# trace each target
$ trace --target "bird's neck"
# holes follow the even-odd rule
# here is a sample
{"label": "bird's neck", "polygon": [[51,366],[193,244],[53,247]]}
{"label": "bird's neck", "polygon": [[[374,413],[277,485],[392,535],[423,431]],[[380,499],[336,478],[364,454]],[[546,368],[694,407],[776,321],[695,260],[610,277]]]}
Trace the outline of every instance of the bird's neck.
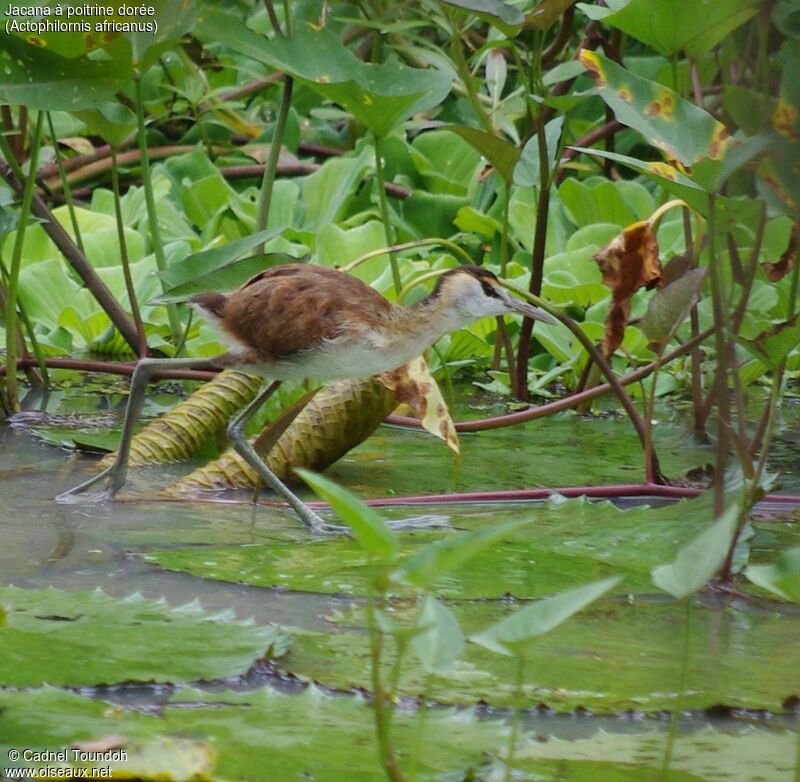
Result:
{"label": "bird's neck", "polygon": [[405,309],[410,313],[413,320],[419,324],[419,330],[435,335],[434,342],[447,333],[457,330],[475,320],[436,294],[430,295]]}
{"label": "bird's neck", "polygon": [[431,345],[446,334],[461,328],[474,320],[454,307],[450,306],[434,294],[408,307],[398,307],[395,311],[397,318],[395,325],[395,338],[408,343],[411,351],[411,344],[418,348],[417,356]]}

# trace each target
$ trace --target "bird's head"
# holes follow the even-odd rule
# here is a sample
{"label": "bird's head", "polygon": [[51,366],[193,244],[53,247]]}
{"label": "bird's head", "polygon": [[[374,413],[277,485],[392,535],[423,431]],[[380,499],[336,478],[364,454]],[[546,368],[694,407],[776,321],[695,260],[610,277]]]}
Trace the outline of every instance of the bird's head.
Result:
{"label": "bird's head", "polygon": [[493,273],[481,267],[475,266],[462,266],[445,273],[439,279],[433,296],[440,299],[443,306],[454,309],[470,319],[518,313],[548,323],[556,323],[555,319],[542,310],[510,295]]}

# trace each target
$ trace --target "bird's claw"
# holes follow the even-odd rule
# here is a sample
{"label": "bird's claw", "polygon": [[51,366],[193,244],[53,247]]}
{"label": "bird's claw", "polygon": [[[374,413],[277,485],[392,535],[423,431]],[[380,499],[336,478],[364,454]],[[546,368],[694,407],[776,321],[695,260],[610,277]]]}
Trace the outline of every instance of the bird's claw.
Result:
{"label": "bird's claw", "polygon": [[[86,481],[56,496],[56,502],[67,504],[88,503],[99,503],[111,501],[119,490],[122,484],[117,477],[112,468],[106,468],[102,472]],[[87,491],[92,487],[105,481],[105,488],[93,491]]]}

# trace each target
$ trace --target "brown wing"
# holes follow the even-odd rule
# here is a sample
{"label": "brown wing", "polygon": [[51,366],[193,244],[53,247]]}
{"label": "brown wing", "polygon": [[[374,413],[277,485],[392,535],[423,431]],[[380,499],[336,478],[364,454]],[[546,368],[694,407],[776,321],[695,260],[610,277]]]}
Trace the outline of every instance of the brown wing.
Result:
{"label": "brown wing", "polygon": [[314,347],[323,341],[357,334],[379,323],[391,313],[393,305],[368,285],[346,273],[309,264],[287,264],[274,267],[257,274],[227,298],[219,325],[238,342],[253,349],[260,360],[267,362],[288,357],[295,353]]}

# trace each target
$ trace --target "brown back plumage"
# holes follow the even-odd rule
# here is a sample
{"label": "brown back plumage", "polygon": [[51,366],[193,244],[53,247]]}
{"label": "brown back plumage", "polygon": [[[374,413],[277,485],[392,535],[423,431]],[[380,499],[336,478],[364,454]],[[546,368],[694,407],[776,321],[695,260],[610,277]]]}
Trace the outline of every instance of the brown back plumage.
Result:
{"label": "brown back plumage", "polygon": [[347,273],[310,264],[295,263],[273,267],[257,274],[227,297],[217,293],[203,293],[193,298],[192,302],[212,318],[218,320],[216,324],[237,343],[250,349],[253,361],[272,362],[315,347],[324,341],[362,332],[383,322],[394,307],[383,296],[360,280]]}

